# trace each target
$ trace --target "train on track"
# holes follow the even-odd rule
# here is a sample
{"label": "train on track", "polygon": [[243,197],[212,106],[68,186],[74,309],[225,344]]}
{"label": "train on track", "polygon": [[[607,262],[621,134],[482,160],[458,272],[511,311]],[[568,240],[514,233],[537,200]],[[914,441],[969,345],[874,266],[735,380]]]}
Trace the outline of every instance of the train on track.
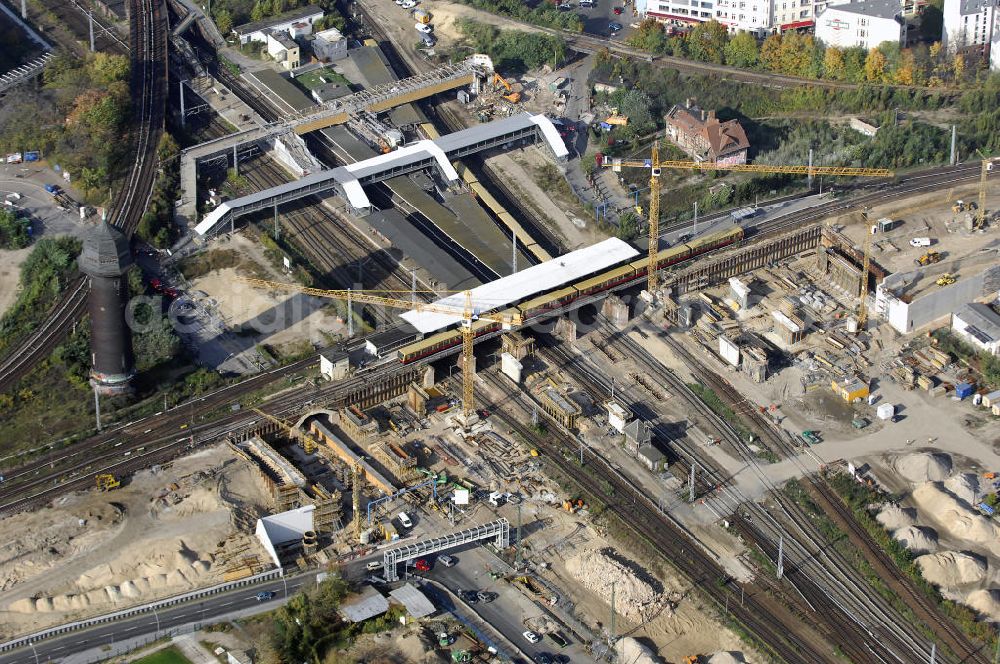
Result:
{"label": "train on track", "polygon": [[[645,276],[648,268],[648,258],[642,258],[609,268],[601,273],[523,301],[501,313],[519,315],[527,326],[532,320],[545,316],[551,312],[567,306],[578,299],[627,285]],[[744,229],[738,226],[727,230],[717,232],[659,251],[657,261],[658,270],[682,263],[707,252],[738,243],[744,238]],[[396,358],[402,365],[411,363],[461,344],[461,331],[455,328],[441,331],[405,344],[396,350]],[[500,330],[500,323],[486,320],[479,320],[472,323],[476,337]]]}

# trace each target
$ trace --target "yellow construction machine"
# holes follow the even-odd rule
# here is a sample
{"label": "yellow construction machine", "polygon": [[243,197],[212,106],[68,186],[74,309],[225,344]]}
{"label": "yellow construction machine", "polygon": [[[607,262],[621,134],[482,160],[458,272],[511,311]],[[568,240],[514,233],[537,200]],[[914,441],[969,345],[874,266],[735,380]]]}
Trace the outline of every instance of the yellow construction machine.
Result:
{"label": "yellow construction machine", "polygon": [[114,475],[110,474],[98,474],[95,478],[97,489],[101,491],[110,491],[120,487],[120,481],[116,479]]}
{"label": "yellow construction machine", "polygon": [[939,252],[933,250],[929,250],[914,261],[917,266],[924,266],[938,262],[941,260],[941,256]]}
{"label": "yellow construction machine", "polygon": [[512,103],[518,103],[521,98],[521,93],[518,84],[513,84],[508,81],[498,73],[494,73],[493,81],[494,89],[497,92],[501,87],[507,92],[501,96]]}
{"label": "yellow construction machine", "polygon": [[958,280],[954,275],[949,273],[945,273],[938,278],[935,283],[940,286],[945,286],[953,284]]}

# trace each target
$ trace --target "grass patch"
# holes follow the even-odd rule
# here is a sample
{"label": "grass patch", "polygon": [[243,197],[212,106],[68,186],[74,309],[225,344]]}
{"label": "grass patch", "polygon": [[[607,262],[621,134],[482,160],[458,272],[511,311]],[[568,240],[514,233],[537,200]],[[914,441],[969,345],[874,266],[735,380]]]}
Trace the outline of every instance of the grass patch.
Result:
{"label": "grass patch", "polygon": [[191,256],[182,260],[178,267],[184,278],[190,281],[208,274],[216,270],[245,266],[247,262],[238,251],[231,249],[214,249]]}
{"label": "grass patch", "polygon": [[173,646],[169,646],[152,654],[135,661],[134,664],[192,664],[191,661],[182,654],[179,649]]}
{"label": "grass patch", "polygon": [[749,440],[752,433],[739,416],[727,405],[720,398],[715,391],[698,383],[687,383],[688,388],[717,415],[732,426],[744,441]]}
{"label": "grass patch", "polygon": [[317,69],[297,76],[293,79],[295,83],[309,91],[320,87],[329,83],[335,83],[340,85],[349,86],[350,84],[347,78],[330,68]]}

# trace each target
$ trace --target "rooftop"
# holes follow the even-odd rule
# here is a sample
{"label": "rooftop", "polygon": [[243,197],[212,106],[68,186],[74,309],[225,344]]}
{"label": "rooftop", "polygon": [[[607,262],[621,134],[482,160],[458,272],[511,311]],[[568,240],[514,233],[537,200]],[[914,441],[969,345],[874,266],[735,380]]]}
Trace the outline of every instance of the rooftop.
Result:
{"label": "rooftop", "polygon": [[116,277],[122,275],[133,262],[129,246],[129,241],[118,229],[105,222],[101,222],[85,234],[82,245],[82,250],[78,260],[81,271],[91,276]]}
{"label": "rooftop", "polygon": [[282,101],[292,111],[301,111],[315,107],[316,103],[303,92],[298,87],[276,71],[271,69],[263,69],[244,76],[252,83],[254,79],[259,83],[258,87],[262,87]]}
{"label": "rooftop", "polygon": [[892,19],[901,14],[902,9],[899,0],[857,0],[844,4],[831,5],[826,9],[834,9],[849,13],[872,17]]}
{"label": "rooftop", "polygon": [[704,111],[690,99],[684,104],[676,104],[668,113],[666,117],[667,122],[677,127],[679,131],[689,135],[693,134],[701,136],[706,142],[709,147],[709,156],[713,158],[748,148],[750,145],[745,132],[738,120],[720,121],[715,117],[715,111]]}
{"label": "rooftop", "polygon": [[323,17],[324,11],[320,6],[312,5],[303,7],[287,11],[275,16],[247,23],[233,28],[233,31],[239,34],[246,34],[260,31],[277,25],[294,22],[317,15]]}
{"label": "rooftop", "polygon": [[[498,309],[531,296],[546,292],[560,286],[637,256],[639,252],[624,241],[616,238],[610,238],[593,245],[580,249],[478,287],[471,289],[473,311],[477,315]],[[454,315],[425,311],[410,311],[402,314],[402,318],[424,334],[437,331],[459,323],[462,319],[461,314]],[[440,306],[453,308],[458,312],[462,312],[466,306],[464,293],[457,293],[434,302]]]}
{"label": "rooftop", "polygon": [[981,343],[985,344],[1000,341],[1000,315],[989,306],[979,303],[969,303],[961,306],[954,312],[954,316],[960,319],[967,324],[966,333],[974,337]]}
{"label": "rooftop", "polygon": [[421,591],[411,584],[408,583],[390,592],[390,596],[404,606],[411,617],[416,618],[425,617],[434,613],[436,609],[434,605]]}
{"label": "rooftop", "polygon": [[356,596],[351,596],[341,604],[339,612],[348,622],[357,623],[385,613],[389,608],[389,601],[377,590],[373,586],[367,585]]}

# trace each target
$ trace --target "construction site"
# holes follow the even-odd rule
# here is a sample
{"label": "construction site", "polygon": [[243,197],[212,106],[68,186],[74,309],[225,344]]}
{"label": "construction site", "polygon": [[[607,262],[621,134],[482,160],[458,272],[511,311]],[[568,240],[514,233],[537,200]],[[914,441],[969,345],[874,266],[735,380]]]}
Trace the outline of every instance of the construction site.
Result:
{"label": "construction site", "polygon": [[[369,40],[316,67],[196,76],[182,88],[186,104],[213,114],[181,156],[182,196],[175,219],[188,233],[162,274],[199,327],[184,339],[200,350],[199,363],[240,381],[123,427],[93,443],[107,466],[92,463],[52,484],[87,479],[87,490],[32,494],[36,507],[0,520],[0,631],[11,637],[218,584],[247,582],[276,570],[282,583],[331,574],[351,582],[340,616],[356,624],[400,608],[403,626],[357,639],[350,652],[359,661],[602,661],[706,663],[880,661],[980,661],[980,647],[926,599],[905,612],[890,596],[912,590],[913,580],[894,566],[826,480],[845,477],[876,498],[862,508],[914,557],[914,565],[944,598],[970,607],[982,621],[1000,621],[1000,590],[995,581],[1000,425],[1000,388],[983,355],[1000,353],[1000,200],[989,160],[928,174],[932,187],[884,169],[660,158],[660,136],[642,158],[595,157],[598,173],[635,172],[648,182],[648,206],[620,180],[614,196],[635,201],[641,237],[626,242],[588,216],[566,180],[580,123],[569,119],[576,83],[558,69],[508,77],[479,53],[436,66]],[[798,200],[716,212],[697,225],[660,224],[661,176],[667,170],[801,175],[811,186]],[[368,24],[392,13],[385,30],[435,24],[447,44],[464,9],[447,3],[411,12],[381,0]],[[846,184],[847,196],[813,193],[812,179],[824,176]],[[589,119],[610,128],[630,121],[613,108]],[[282,596],[262,589],[253,601],[271,609]],[[863,562],[850,561],[837,542],[850,542]],[[872,588],[869,571],[886,580],[888,594]],[[554,172],[558,195],[541,185]],[[156,453],[150,468],[130,464]]]}

